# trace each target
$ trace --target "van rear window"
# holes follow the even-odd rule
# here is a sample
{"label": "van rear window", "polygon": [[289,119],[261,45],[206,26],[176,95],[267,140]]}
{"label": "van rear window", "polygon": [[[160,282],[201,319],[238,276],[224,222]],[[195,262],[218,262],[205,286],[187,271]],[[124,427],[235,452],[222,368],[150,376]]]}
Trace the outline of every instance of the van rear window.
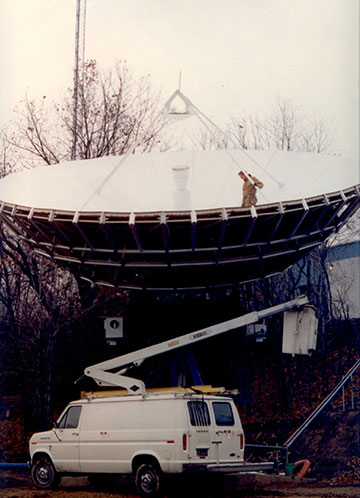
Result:
{"label": "van rear window", "polygon": [[196,426],[210,426],[210,417],[208,408],[207,404],[203,401],[188,401],[188,410],[189,412],[191,425]]}
{"label": "van rear window", "polygon": [[215,416],[216,425],[219,426],[233,426],[234,424],[234,419],[232,409],[230,404],[225,402],[214,402],[212,403]]}

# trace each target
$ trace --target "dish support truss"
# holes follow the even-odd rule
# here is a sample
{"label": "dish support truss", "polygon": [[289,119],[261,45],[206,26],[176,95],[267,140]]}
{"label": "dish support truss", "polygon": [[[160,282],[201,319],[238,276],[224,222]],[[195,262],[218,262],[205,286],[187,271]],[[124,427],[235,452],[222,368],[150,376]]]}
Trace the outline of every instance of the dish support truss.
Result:
{"label": "dish support truss", "polygon": [[126,213],[112,212],[67,211],[21,206],[4,202],[0,203],[0,219],[12,230],[31,243],[35,250],[54,259],[80,277],[92,283],[120,288],[163,291],[202,289],[231,286],[265,277],[284,270],[306,255],[310,250],[320,245],[331,234],[339,229],[353,215],[360,205],[360,191],[357,185],[347,189],[304,199],[260,205],[255,208],[228,207],[206,210]]}

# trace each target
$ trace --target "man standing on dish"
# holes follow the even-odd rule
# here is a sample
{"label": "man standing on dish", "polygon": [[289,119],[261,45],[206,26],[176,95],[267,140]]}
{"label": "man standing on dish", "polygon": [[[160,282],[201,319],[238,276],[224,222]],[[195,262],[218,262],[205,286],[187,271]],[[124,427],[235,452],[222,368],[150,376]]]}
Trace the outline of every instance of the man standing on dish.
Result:
{"label": "man standing on dish", "polygon": [[264,185],[260,180],[248,173],[246,174],[241,170],[237,175],[244,181],[243,188],[243,198],[242,207],[248,207],[255,206],[258,200],[256,194],[257,188],[262,189]]}

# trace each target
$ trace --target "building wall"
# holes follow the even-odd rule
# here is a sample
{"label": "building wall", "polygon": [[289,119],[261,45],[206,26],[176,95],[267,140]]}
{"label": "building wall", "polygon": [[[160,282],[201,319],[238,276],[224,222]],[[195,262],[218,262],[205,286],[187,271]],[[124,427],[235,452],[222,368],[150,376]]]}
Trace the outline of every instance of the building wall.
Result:
{"label": "building wall", "polygon": [[332,247],[329,251],[327,259],[328,265],[328,272],[332,296],[334,314],[339,318],[346,318],[355,319],[360,318],[360,241]]}

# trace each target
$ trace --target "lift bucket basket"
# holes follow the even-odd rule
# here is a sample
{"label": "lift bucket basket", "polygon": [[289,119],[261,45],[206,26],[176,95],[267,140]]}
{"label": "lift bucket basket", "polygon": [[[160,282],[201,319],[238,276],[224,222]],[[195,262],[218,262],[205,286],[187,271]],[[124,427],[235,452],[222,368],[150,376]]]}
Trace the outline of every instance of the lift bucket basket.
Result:
{"label": "lift bucket basket", "polygon": [[318,320],[316,317],[316,309],[311,305],[307,304],[300,310],[292,310],[284,312],[283,331],[283,339],[282,352],[294,355],[297,354],[303,354],[310,355],[312,351],[316,349]]}

